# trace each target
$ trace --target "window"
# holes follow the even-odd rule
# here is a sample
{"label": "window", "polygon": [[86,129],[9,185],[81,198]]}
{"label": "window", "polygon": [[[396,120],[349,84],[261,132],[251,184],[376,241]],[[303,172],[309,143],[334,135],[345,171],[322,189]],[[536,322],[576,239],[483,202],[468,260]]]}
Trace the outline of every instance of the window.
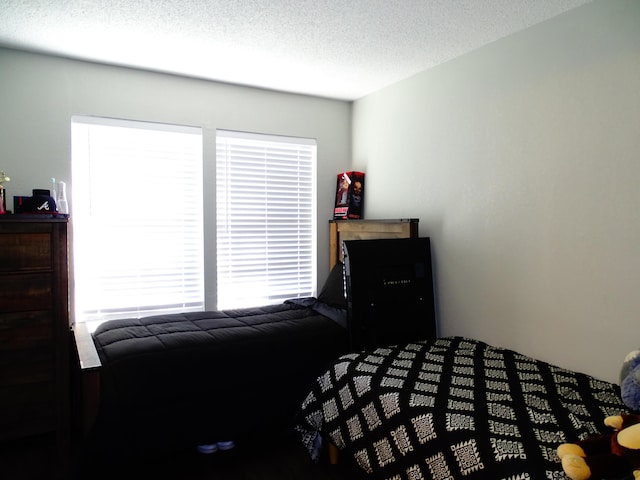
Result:
{"label": "window", "polygon": [[315,258],[316,247],[315,194],[316,148],[315,140],[243,133],[217,130],[216,182],[217,226],[217,300],[219,309],[246,307],[279,303],[288,298],[311,296],[315,294],[316,263]]}
{"label": "window", "polygon": [[103,320],[145,316],[154,314],[204,310],[202,180],[202,131],[198,128],[91,117],[74,116],[72,120],[72,207],[76,321],[92,322],[90,329]]}

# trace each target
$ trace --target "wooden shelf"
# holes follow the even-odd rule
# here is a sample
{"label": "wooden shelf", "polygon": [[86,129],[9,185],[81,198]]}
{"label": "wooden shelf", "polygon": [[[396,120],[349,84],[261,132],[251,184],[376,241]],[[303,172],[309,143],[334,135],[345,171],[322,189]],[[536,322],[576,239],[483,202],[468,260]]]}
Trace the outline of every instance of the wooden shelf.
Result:
{"label": "wooden shelf", "polygon": [[342,242],[350,240],[363,240],[393,238],[414,238],[418,237],[418,229],[419,219],[411,218],[405,219],[394,219],[330,220],[330,268],[343,260],[342,246]]}

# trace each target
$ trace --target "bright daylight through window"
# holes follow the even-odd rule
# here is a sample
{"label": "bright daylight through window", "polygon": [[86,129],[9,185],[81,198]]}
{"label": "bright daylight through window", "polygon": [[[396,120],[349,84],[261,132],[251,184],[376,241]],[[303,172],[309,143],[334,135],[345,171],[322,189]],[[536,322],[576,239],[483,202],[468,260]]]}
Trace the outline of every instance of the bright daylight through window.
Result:
{"label": "bright daylight through window", "polygon": [[222,309],[256,306],[279,303],[288,298],[311,296],[315,294],[316,262],[316,219],[315,211],[316,141],[309,139],[262,135],[217,130],[216,186],[217,224],[217,308]]}
{"label": "bright daylight through window", "polygon": [[74,116],[72,120],[72,207],[76,321],[90,322],[90,329],[101,321],[119,318],[140,317],[156,314],[204,310],[202,171],[202,132],[199,128],[91,117]]}

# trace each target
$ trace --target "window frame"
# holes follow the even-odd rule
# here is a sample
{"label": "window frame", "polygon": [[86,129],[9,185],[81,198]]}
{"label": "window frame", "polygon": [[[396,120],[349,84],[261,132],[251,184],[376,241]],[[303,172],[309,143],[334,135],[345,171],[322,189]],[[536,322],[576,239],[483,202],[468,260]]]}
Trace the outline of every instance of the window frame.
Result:
{"label": "window frame", "polygon": [[[218,309],[248,307],[280,303],[289,298],[316,296],[317,289],[317,143],[315,139],[217,129],[216,134],[216,294]],[[279,248],[277,237],[279,228],[299,231],[299,245],[290,244],[284,238]],[[243,254],[246,259],[263,247],[264,263],[259,275],[253,269],[260,269],[258,259],[251,265],[245,265],[240,258]],[[260,175],[264,175],[265,191],[252,193],[247,190],[258,187],[251,182]],[[295,249],[299,251],[297,266],[286,259],[276,257],[284,252],[288,255]],[[268,237],[261,247],[247,244],[257,239],[250,237],[263,234]],[[232,253],[234,238],[246,252]],[[242,199],[229,200],[241,190],[245,193]],[[292,289],[295,275],[301,284]],[[272,205],[273,209],[263,208],[261,202]],[[265,244],[276,245],[271,250]],[[234,205],[244,205],[234,210]],[[290,231],[282,236],[294,234]],[[288,168],[292,168],[286,173],[282,172]],[[259,276],[260,281],[252,283]],[[247,272],[238,272],[244,268]]]}
{"label": "window frame", "polygon": [[[91,331],[106,320],[191,311],[205,310],[204,257],[203,161],[203,129],[197,127],[101,117],[74,115],[71,120],[72,134],[72,202],[74,277],[74,321],[87,322]],[[139,288],[139,299],[156,298],[152,303],[124,306],[124,297],[133,292],[135,287],[122,291],[118,300],[108,300],[106,296],[119,287],[108,285],[119,273],[104,271],[114,267],[107,262],[95,261],[104,270],[93,278],[84,266],[91,260],[87,252],[82,250],[90,242],[96,246],[98,231],[106,226],[100,222],[110,222],[111,228],[120,229],[113,235],[111,230],[103,232],[104,237],[110,236],[111,245],[98,247],[92,254],[102,257],[112,253],[110,248],[117,248],[121,255],[127,256],[123,242],[127,241],[129,246],[137,245],[137,254],[121,261],[127,268],[137,261],[140,274],[159,294]],[[110,130],[124,136],[140,136],[151,142],[134,152],[122,150],[122,159],[114,160],[119,153],[113,145],[99,145],[112,157],[98,158],[98,145],[105,140],[96,138]],[[108,212],[103,199],[106,187],[100,183],[99,169],[112,166],[120,160],[129,174],[107,170],[111,173],[113,212]],[[185,142],[179,146],[165,145],[163,150],[157,150],[160,143],[171,136]],[[146,245],[138,238],[146,228],[150,236]],[[101,286],[90,291],[86,282],[96,281]],[[93,308],[87,307],[88,295],[92,295]],[[111,258],[111,263],[118,264],[117,259]],[[96,294],[98,288],[106,289]]]}

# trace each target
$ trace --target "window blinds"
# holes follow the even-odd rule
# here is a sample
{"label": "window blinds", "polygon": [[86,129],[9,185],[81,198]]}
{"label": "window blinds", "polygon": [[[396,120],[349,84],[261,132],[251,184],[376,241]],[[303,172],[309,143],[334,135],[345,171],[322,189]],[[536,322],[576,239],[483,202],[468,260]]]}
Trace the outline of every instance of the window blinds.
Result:
{"label": "window blinds", "polygon": [[198,128],[91,117],[74,116],[72,120],[72,206],[76,320],[89,322],[166,313],[203,310],[204,304],[202,180],[202,131]]}
{"label": "window blinds", "polygon": [[219,309],[245,307],[279,303],[288,298],[311,296],[315,294],[316,250],[315,192],[316,140],[252,134],[222,130],[217,130],[216,183],[217,241],[217,296]]}

